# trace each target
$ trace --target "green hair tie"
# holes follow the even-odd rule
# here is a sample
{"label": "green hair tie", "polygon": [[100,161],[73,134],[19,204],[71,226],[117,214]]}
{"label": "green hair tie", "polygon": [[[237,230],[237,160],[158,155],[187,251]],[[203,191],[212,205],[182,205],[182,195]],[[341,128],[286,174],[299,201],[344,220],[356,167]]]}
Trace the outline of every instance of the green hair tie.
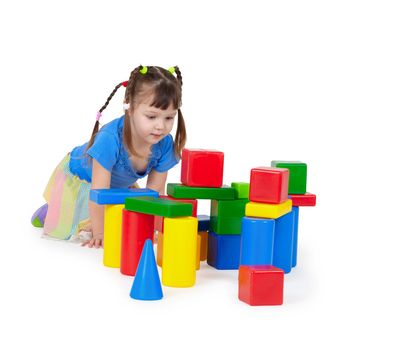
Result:
{"label": "green hair tie", "polygon": [[141,70],[140,68],[140,73],[144,75],[145,74],[148,72],[148,67],[147,66],[143,66]]}
{"label": "green hair tie", "polygon": [[175,72],[175,67],[171,67],[167,70],[172,74],[176,73]]}

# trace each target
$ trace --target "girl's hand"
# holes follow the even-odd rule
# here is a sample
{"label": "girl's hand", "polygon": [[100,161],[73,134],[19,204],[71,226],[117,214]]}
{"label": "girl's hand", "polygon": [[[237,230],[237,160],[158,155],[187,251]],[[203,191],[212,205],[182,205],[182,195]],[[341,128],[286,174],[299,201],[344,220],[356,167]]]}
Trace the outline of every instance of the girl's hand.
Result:
{"label": "girl's hand", "polygon": [[103,235],[102,233],[100,234],[93,235],[93,237],[89,240],[85,242],[81,245],[82,247],[87,245],[90,248],[94,247],[97,248],[103,247]]}

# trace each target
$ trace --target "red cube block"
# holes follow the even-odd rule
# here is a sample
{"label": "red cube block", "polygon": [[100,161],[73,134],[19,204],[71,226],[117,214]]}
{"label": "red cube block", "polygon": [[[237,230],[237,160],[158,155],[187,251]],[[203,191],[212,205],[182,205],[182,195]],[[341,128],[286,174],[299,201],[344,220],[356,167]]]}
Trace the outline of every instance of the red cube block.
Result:
{"label": "red cube block", "polygon": [[241,265],[239,268],[239,300],[253,306],[266,305],[282,305],[283,299],[284,271],[271,265],[259,265],[247,266]]}
{"label": "red cube block", "polygon": [[[192,214],[193,218],[197,216],[197,209],[198,203],[197,199],[179,199],[175,198],[165,195],[161,195],[158,197],[173,200],[192,204],[193,209]],[[163,229],[164,217],[160,216],[154,216],[154,229],[160,232],[164,232]]]}
{"label": "red cube block", "polygon": [[216,150],[193,149],[183,149],[182,153],[181,178],[181,183],[186,186],[197,187],[222,187],[223,183],[224,152],[214,151]]}
{"label": "red cube block", "polygon": [[249,197],[250,201],[263,203],[278,204],[283,202],[288,199],[289,170],[284,168],[266,167],[259,167],[251,169],[250,184]]}
{"label": "red cube block", "polygon": [[292,206],[316,206],[316,195],[307,192],[304,194],[295,194],[289,195],[292,201]]}

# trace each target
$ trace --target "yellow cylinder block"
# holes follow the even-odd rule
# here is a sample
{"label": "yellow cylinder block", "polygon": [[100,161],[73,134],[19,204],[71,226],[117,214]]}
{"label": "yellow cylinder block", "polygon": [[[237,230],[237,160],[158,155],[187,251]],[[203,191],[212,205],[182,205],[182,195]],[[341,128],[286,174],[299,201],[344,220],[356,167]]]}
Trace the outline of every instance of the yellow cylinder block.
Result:
{"label": "yellow cylinder block", "polygon": [[162,273],[162,282],[165,286],[176,287],[191,287],[195,284],[196,276],[197,244],[198,219],[194,217],[179,217],[177,218],[165,218],[164,223]]}
{"label": "yellow cylinder block", "polygon": [[105,205],[104,218],[104,240],[103,245],[104,249],[103,256],[103,264],[108,267],[120,268],[121,252],[122,211],[124,204],[116,204],[114,205]]}

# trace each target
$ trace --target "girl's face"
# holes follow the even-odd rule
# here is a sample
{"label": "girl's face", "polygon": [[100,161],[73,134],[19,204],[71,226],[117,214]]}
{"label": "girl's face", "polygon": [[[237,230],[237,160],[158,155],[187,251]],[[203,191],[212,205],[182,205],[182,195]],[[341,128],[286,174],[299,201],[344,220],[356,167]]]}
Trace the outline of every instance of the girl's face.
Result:
{"label": "girl's face", "polygon": [[170,133],[173,128],[177,110],[170,105],[166,111],[155,107],[149,106],[153,100],[151,95],[149,97],[137,104],[134,109],[133,113],[129,109],[129,114],[132,127],[133,139],[139,142],[141,145],[150,146],[157,143]]}

